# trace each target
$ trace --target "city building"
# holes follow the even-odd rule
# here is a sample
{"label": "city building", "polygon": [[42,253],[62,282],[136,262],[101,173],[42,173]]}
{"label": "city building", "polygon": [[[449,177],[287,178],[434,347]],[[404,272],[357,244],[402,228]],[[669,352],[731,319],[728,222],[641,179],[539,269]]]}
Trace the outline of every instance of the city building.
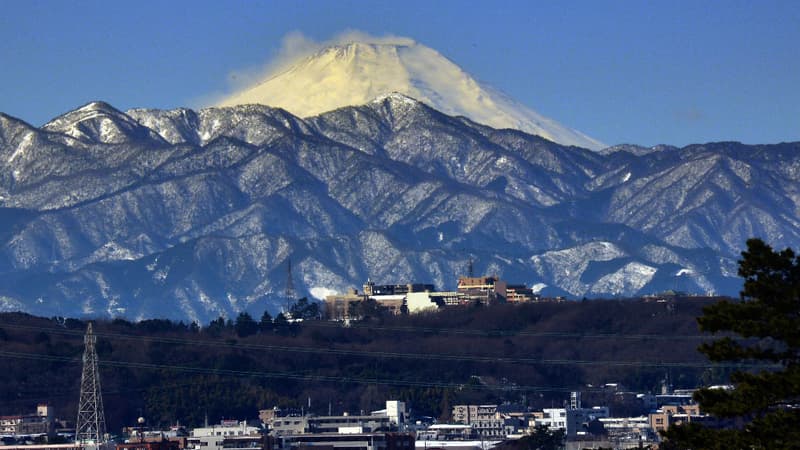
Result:
{"label": "city building", "polygon": [[487,421],[501,418],[497,415],[498,405],[494,404],[492,405],[455,405],[452,409],[452,418],[455,423],[464,424],[471,424],[476,423],[479,421]]}
{"label": "city building", "polygon": [[486,450],[495,446],[501,442],[503,438],[488,439],[480,436],[476,430],[472,425],[460,424],[435,424],[430,426],[426,429],[418,432],[415,445],[417,450],[433,450],[437,449],[448,450]]}
{"label": "city building", "polygon": [[270,434],[277,436],[299,434],[356,432],[367,433],[382,431],[389,431],[396,428],[389,417],[385,415],[357,415],[323,416],[306,415],[301,417],[293,416],[275,418],[270,427]]}
{"label": "city building", "polygon": [[353,415],[347,414],[339,415],[319,416],[308,414],[302,416],[298,415],[260,414],[264,417],[273,416],[265,423],[269,428],[270,434],[274,436],[321,433],[340,433],[351,432],[366,433],[396,431],[401,430],[406,421],[408,413],[404,402],[394,400],[386,401],[386,407],[378,411],[374,411],[367,415]]}
{"label": "city building", "polygon": [[115,445],[116,450],[179,450],[182,448],[179,442],[174,440],[169,440],[165,438],[157,440],[153,439],[145,441],[119,443]]}
{"label": "city building", "polygon": [[386,406],[383,410],[374,411],[367,415],[356,415],[344,414],[336,416],[296,415],[281,415],[279,409],[261,411],[260,416],[266,419],[265,424],[270,428],[270,439],[267,446],[272,450],[306,449],[310,447],[324,447],[329,450],[410,450],[414,448],[414,434],[400,431],[405,427],[408,413],[404,402],[392,400],[386,402]]}
{"label": "city building", "polygon": [[37,406],[35,413],[22,415],[12,415],[0,416],[0,434],[9,436],[28,435],[53,435],[55,427],[55,421],[52,408],[46,404],[42,403]]}
{"label": "city building", "polygon": [[384,295],[403,295],[415,292],[430,292],[435,291],[434,284],[428,284],[415,283],[407,284],[385,285],[377,285],[369,279],[363,286],[364,295],[370,297]]}
{"label": "city building", "polygon": [[651,427],[648,416],[640,416],[636,417],[614,417],[600,418],[599,420],[602,424],[607,434],[607,439],[613,441],[621,441],[636,442],[641,440],[643,442],[657,442],[658,437]]}
{"label": "city building", "polygon": [[355,306],[364,300],[364,296],[359,294],[357,289],[353,288],[344,294],[338,294],[326,296],[325,300],[325,306],[326,314],[329,320],[345,321],[358,318],[356,313]]}
{"label": "city building", "polygon": [[568,440],[580,434],[584,434],[589,428],[590,423],[610,416],[609,407],[604,407],[596,406],[591,408],[567,408],[565,412],[565,429]]}
{"label": "city building", "polygon": [[317,448],[327,450],[412,450],[415,445],[415,439],[413,433],[387,432],[381,432],[369,433],[350,430],[337,433],[326,432],[322,433],[293,434],[271,437],[269,446],[269,450],[281,450]]}
{"label": "city building", "polygon": [[35,444],[13,445],[0,445],[3,450],[96,450],[96,448],[91,448],[84,444],[78,443],[68,443],[64,444]]}
{"label": "city building", "polygon": [[673,424],[686,423],[694,421],[703,421],[705,416],[700,413],[699,405],[695,404],[686,404],[682,405],[665,405],[656,411],[650,413],[648,417],[650,426],[655,432],[664,431]]}
{"label": "city building", "polygon": [[523,432],[533,414],[521,406],[508,404],[498,405],[455,405],[452,410],[453,421],[457,424],[469,425],[477,437],[483,439],[504,439],[508,437]]}
{"label": "city building", "polygon": [[[264,448],[266,444],[265,436],[261,428],[248,425],[245,421],[239,422],[234,420],[232,421],[222,421],[219,425],[215,425],[193,429],[190,436],[186,440],[186,445],[188,449],[205,450],[225,450]],[[141,449],[144,450],[173,450],[171,449]]]}
{"label": "city building", "polygon": [[390,285],[377,285],[373,282],[368,280],[363,286],[364,296],[374,300],[382,307],[392,314],[401,314],[406,306],[408,297],[412,295],[416,299],[423,295],[434,291],[434,285],[430,284],[422,284],[418,283]]}
{"label": "city building", "polygon": [[461,276],[458,280],[458,284],[457,291],[459,295],[459,299],[462,304],[470,303],[491,304],[498,302],[505,302],[507,293],[506,291],[507,283],[496,276],[468,277]]}
{"label": "city building", "polygon": [[566,414],[566,408],[543,408],[541,418],[536,418],[534,426],[546,426],[551,430],[566,430],[566,425],[567,421]]}
{"label": "city building", "polygon": [[506,286],[506,301],[510,303],[524,303],[538,301],[539,297],[538,295],[534,293],[532,289],[523,284],[521,285],[517,284],[513,285],[510,284]]}
{"label": "city building", "polygon": [[406,294],[392,294],[390,295],[372,295],[367,297],[367,298],[375,301],[378,305],[386,310],[389,314],[396,315],[403,313],[403,310],[406,303]]}

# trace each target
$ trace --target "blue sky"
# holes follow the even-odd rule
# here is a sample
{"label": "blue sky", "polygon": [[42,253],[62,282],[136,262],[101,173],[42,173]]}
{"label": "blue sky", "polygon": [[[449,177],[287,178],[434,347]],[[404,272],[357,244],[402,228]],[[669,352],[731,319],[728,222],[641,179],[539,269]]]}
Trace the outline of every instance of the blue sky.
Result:
{"label": "blue sky", "polygon": [[631,1],[386,1],[138,1],[134,2],[3,0],[0,21],[0,111],[38,125],[92,100],[105,100],[118,108],[202,106],[204,100],[233,90],[232,75],[261,68],[279,54],[284,36],[296,31],[321,42],[349,29],[376,35],[407,36],[440,52],[477,78],[501,90],[544,115],[609,144],[623,143],[684,145],[726,139],[758,144],[800,140],[800,3],[796,1]]}

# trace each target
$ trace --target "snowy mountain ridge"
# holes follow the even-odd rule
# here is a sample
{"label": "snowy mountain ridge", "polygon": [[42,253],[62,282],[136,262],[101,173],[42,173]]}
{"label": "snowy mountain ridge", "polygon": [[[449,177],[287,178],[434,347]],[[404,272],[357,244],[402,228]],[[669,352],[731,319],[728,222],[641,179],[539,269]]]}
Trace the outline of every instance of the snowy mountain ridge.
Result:
{"label": "snowy mountain ridge", "polygon": [[510,281],[536,286],[545,295],[608,297],[648,294],[668,290],[736,295],[742,284],[736,274],[736,260],[747,238],[757,235],[776,247],[799,247],[800,233],[800,143],[753,146],[730,142],[648,149],[625,145],[604,153],[562,145],[517,130],[496,129],[442,113],[403,94],[389,94],[358,106],[346,107],[303,119],[282,109],[258,105],[170,111],[143,109],[121,112],[102,102],[91,103],[37,128],[0,113],[0,310],[23,310],[40,315],[160,317],[206,322],[221,315],[230,317],[243,310],[273,312],[285,304],[286,265],[291,258],[299,295],[318,295],[360,286],[367,278],[387,283],[425,282],[451,290],[471,259],[478,273],[497,274]]}

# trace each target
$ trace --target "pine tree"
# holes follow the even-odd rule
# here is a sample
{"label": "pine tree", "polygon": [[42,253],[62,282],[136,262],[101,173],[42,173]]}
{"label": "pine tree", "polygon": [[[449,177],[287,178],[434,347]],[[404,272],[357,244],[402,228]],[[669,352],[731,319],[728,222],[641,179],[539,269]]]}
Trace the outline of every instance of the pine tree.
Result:
{"label": "pine tree", "polygon": [[247,312],[240,312],[236,320],[235,324],[235,328],[236,332],[239,337],[246,337],[257,333],[259,329],[259,325],[254,320]]}
{"label": "pine tree", "polygon": [[260,332],[263,333],[271,332],[273,328],[273,319],[269,312],[270,311],[265,310],[260,320],[259,325]]}
{"label": "pine tree", "polygon": [[730,377],[735,389],[703,389],[696,392],[695,397],[703,411],[721,418],[734,418],[742,422],[743,427],[715,430],[692,424],[673,427],[665,433],[666,442],[664,448],[742,448],[763,449],[800,447],[800,410],[796,406],[800,399],[800,258],[790,249],[777,252],[759,239],[750,239],[739,263],[739,274],[745,281],[740,301],[722,301],[705,308],[697,323],[704,332],[733,334],[700,346],[699,350],[715,362],[759,363],[770,366],[760,371],[737,371]]}

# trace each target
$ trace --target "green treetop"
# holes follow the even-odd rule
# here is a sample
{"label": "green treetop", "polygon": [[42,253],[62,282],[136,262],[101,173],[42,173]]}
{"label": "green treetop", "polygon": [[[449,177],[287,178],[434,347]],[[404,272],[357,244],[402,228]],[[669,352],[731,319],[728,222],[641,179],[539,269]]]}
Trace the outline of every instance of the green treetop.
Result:
{"label": "green treetop", "polygon": [[720,339],[701,345],[699,351],[707,355],[711,361],[721,362],[761,363],[768,367],[760,371],[737,371],[730,377],[735,389],[701,389],[694,396],[703,411],[718,417],[735,419],[741,426],[718,430],[710,429],[694,424],[687,424],[671,427],[665,434],[665,448],[721,449],[726,448],[769,449],[800,448],[800,410],[796,407],[800,399],[800,258],[790,249],[777,252],[759,239],[750,239],[739,263],[739,275],[745,279],[740,301],[721,301],[705,308],[698,320],[701,331],[728,334]]}

